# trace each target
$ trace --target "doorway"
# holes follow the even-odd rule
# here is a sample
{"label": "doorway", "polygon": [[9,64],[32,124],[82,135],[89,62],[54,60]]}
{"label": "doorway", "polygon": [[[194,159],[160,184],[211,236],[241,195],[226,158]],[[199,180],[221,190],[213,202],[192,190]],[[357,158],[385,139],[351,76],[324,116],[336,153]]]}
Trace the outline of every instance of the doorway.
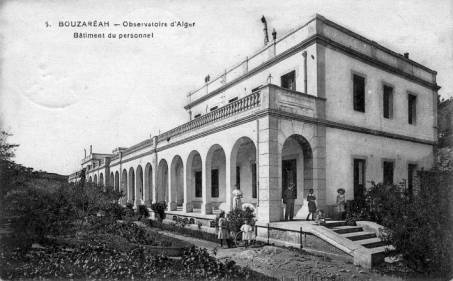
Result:
{"label": "doorway", "polygon": [[288,160],[282,160],[282,198],[284,198],[285,191],[288,189],[289,184],[294,184],[295,191],[295,193],[297,197],[297,163],[296,159],[290,159]]}
{"label": "doorway", "polygon": [[354,200],[360,200],[364,198],[365,192],[365,160],[363,159],[354,159]]}

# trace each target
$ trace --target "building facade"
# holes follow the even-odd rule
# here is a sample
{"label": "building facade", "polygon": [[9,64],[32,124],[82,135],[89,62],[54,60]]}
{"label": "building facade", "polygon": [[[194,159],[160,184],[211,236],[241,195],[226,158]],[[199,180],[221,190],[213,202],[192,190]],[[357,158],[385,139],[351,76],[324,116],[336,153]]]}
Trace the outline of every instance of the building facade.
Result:
{"label": "building facade", "polygon": [[436,72],[409,59],[407,55],[400,55],[319,15],[315,15],[308,22],[285,35],[268,43],[259,51],[217,77],[207,79],[203,86],[189,94],[185,108],[190,118],[189,122],[127,148],[116,148],[111,155],[91,153],[82,160],[82,168],[86,168],[86,180],[125,191],[127,202],[148,205],[152,202],[167,201],[169,210],[183,213],[208,215],[221,210],[230,211],[232,206],[232,190],[237,186],[244,194],[243,201],[256,207],[257,219],[263,222],[283,220],[284,206],[281,196],[290,183],[296,184],[296,217],[305,217],[307,208],[306,198],[309,189],[313,189],[319,208],[330,212],[335,204],[338,187],[345,189],[348,201],[361,196],[371,182],[403,183],[410,189],[416,169],[430,169],[433,164],[433,149],[437,139],[437,93]]}

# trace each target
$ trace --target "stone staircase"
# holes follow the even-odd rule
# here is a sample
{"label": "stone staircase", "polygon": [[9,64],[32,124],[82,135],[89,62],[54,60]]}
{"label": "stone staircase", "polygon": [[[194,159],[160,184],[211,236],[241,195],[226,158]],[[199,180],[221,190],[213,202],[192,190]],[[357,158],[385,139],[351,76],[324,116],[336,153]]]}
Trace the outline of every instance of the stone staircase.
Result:
{"label": "stone staircase", "polygon": [[388,245],[377,236],[377,228],[375,227],[357,225],[355,226],[349,226],[343,221],[327,221],[324,226],[337,234],[341,237],[351,241],[356,246],[353,252],[354,259],[354,263],[362,265],[366,267],[371,267],[384,261],[385,256],[389,254],[395,248],[391,245]]}

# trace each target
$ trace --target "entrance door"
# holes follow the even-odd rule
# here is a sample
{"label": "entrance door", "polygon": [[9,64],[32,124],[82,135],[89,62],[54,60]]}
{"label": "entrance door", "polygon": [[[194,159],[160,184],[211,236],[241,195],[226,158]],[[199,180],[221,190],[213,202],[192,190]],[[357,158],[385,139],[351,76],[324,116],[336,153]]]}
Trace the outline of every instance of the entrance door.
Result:
{"label": "entrance door", "polygon": [[282,160],[282,198],[290,183],[293,183],[296,193],[296,197],[297,195],[297,164],[296,159],[292,159],[288,160]]}
{"label": "entrance door", "polygon": [[363,159],[354,159],[354,200],[359,200],[363,198],[364,197],[365,189],[365,160]]}

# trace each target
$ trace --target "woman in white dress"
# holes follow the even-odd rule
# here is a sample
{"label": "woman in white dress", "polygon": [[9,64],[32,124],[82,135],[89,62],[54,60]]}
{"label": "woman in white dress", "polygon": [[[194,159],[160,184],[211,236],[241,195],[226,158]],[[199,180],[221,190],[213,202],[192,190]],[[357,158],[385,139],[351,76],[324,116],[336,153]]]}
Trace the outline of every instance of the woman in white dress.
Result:
{"label": "woman in white dress", "polygon": [[236,209],[241,209],[242,204],[241,199],[243,195],[243,193],[239,190],[237,185],[235,185],[235,188],[232,193],[233,197],[233,210]]}

